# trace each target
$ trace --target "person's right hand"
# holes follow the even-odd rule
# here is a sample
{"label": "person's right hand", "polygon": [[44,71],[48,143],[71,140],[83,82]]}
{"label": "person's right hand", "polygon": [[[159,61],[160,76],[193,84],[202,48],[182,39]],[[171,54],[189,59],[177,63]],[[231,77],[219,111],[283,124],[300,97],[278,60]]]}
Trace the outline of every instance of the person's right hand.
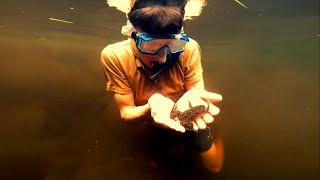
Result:
{"label": "person's right hand", "polygon": [[180,112],[184,112],[192,107],[194,107],[200,105],[204,105],[205,107],[208,111],[202,113],[195,118],[193,124],[193,130],[196,131],[199,129],[205,129],[208,125],[214,121],[214,117],[218,115],[220,111],[220,109],[213,103],[219,103],[222,99],[222,95],[210,92],[209,92],[203,89],[191,89],[186,92],[177,102],[177,108]]}
{"label": "person's right hand", "polygon": [[153,119],[155,124],[159,126],[164,128],[168,128],[181,132],[185,132],[185,128],[182,126],[181,126],[179,121],[176,121],[170,118],[170,114],[172,109],[174,105],[174,102],[170,99],[160,94],[156,93],[157,94],[153,94],[148,100],[148,103],[150,107],[151,111],[151,115]]}

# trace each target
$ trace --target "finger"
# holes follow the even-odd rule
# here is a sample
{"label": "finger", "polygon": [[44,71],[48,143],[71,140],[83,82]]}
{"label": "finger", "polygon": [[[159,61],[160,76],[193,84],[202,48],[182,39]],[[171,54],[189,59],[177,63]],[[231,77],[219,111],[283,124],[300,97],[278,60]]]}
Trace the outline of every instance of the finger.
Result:
{"label": "finger", "polygon": [[196,131],[198,131],[199,128],[195,122],[193,120],[193,129]]}
{"label": "finger", "polygon": [[177,130],[176,125],[177,127],[177,123],[173,120],[169,119],[165,121],[165,123],[168,127],[172,129]]}
{"label": "finger", "polygon": [[206,124],[204,120],[201,118],[197,118],[195,121],[197,125],[199,128],[200,129],[205,129],[206,128]]}
{"label": "finger", "polygon": [[184,133],[186,130],[184,127],[179,124],[178,127],[178,131]]}
{"label": "finger", "polygon": [[206,91],[202,91],[204,92],[200,93],[200,97],[213,103],[217,103],[223,100],[222,96],[219,94]]}
{"label": "finger", "polygon": [[180,121],[178,122],[174,120],[170,119],[165,123],[170,127],[168,128],[170,128],[179,132],[184,132],[185,131],[184,127],[180,125]]}
{"label": "finger", "polygon": [[202,118],[205,122],[207,124],[209,124],[213,122],[214,120],[214,119],[211,114],[207,113],[205,113]]}
{"label": "finger", "polygon": [[220,110],[219,108],[215,106],[211,103],[209,103],[209,111],[208,112],[213,116],[215,116],[219,114]]}
{"label": "finger", "polygon": [[180,123],[180,119],[179,121],[176,117],[174,120],[176,124],[177,130],[178,131],[183,133],[184,131],[185,133],[185,129]]}
{"label": "finger", "polygon": [[152,95],[148,100],[148,102],[150,105],[151,106],[162,100],[164,98],[163,95],[159,94],[160,93],[156,93]]}

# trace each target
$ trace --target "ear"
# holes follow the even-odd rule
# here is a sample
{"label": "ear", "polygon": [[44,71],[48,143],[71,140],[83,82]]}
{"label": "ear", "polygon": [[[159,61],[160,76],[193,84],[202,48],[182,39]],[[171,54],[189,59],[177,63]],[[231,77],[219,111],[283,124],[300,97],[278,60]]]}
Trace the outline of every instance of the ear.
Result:
{"label": "ear", "polygon": [[192,17],[195,17],[200,15],[202,11],[202,7],[206,5],[206,0],[189,0],[186,5],[185,8],[185,13],[184,20],[188,19],[192,19]]}

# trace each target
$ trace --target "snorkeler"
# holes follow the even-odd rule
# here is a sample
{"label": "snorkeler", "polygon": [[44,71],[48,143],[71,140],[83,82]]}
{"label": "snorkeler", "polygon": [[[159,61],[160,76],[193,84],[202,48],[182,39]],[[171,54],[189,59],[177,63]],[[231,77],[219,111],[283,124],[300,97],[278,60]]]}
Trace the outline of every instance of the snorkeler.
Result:
{"label": "snorkeler", "polygon": [[199,152],[203,163],[210,171],[216,173],[221,170],[223,161],[223,153],[222,146],[214,143],[208,125],[214,121],[214,116],[218,115],[220,110],[213,104],[222,100],[222,95],[206,91],[204,85],[200,48],[197,42],[188,36],[183,30],[183,21],[199,15],[203,6],[206,4],[206,0],[121,0],[122,4],[115,0],[108,0],[108,4],[126,13],[128,18],[127,25],[123,27],[122,32],[128,39],[108,46],[101,52],[101,60],[106,78],[106,90],[114,92],[114,97],[124,123],[139,122],[147,124],[164,137],[180,136],[185,145]]}

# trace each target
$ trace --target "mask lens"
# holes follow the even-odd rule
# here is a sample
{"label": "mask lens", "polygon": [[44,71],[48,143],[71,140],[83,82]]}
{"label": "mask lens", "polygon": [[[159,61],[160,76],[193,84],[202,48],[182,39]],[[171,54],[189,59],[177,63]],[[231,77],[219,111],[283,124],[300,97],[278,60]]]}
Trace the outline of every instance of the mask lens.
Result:
{"label": "mask lens", "polygon": [[155,53],[166,44],[166,42],[160,39],[159,40],[155,39],[156,40],[153,40],[141,42],[140,47],[142,50],[148,53]]}
{"label": "mask lens", "polygon": [[173,40],[169,43],[168,44],[169,48],[172,53],[179,52],[179,51],[183,51],[184,47],[185,46],[187,42],[182,40]]}
{"label": "mask lens", "polygon": [[168,47],[172,53],[180,51],[183,51],[184,47],[187,42],[182,40],[170,39],[157,39],[153,40],[140,42],[140,49],[147,53],[153,54],[156,53],[165,46],[169,46]]}
{"label": "mask lens", "polygon": [[182,52],[184,49],[184,47],[188,41],[189,41],[187,36],[185,35],[179,35],[164,37],[159,37],[161,38],[156,37],[146,34],[139,34],[136,38],[137,46],[139,50],[143,53],[147,54],[154,55],[158,53],[165,47],[167,47],[171,53]]}

